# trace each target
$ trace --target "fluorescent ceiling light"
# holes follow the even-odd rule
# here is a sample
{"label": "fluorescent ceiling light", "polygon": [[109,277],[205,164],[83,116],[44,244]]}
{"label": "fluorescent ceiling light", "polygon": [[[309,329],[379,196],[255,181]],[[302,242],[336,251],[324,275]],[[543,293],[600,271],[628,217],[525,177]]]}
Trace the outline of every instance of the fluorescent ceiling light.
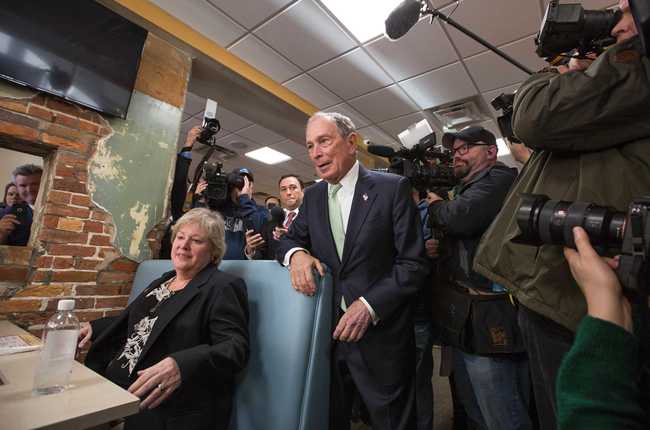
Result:
{"label": "fluorescent ceiling light", "polygon": [[509,148],[505,142],[503,138],[497,138],[496,141],[498,149],[498,156],[505,156],[510,154],[511,153]]}
{"label": "fluorescent ceiling light", "polygon": [[256,150],[245,153],[245,156],[256,160],[266,164],[272,165],[280,163],[287,161],[291,159],[291,157],[285,154],[266,146]]}
{"label": "fluorescent ceiling light", "polygon": [[337,19],[357,38],[360,43],[364,43],[384,33],[385,29],[385,21],[388,16],[402,0],[321,0],[322,2]]}

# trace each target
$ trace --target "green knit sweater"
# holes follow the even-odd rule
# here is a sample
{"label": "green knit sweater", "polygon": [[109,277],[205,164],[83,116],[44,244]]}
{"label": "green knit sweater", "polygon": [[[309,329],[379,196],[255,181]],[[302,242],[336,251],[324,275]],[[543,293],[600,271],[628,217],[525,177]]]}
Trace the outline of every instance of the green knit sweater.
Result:
{"label": "green knit sweater", "polygon": [[637,338],[619,326],[587,315],[580,324],[573,346],[565,358],[560,369],[557,380],[558,428],[570,430],[583,429],[648,429],[646,413],[641,406],[639,384],[639,347]]}

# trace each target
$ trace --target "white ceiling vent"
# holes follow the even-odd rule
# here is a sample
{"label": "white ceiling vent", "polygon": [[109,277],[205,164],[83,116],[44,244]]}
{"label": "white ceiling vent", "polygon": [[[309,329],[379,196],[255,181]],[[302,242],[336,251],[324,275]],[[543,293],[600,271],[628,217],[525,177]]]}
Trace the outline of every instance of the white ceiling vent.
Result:
{"label": "white ceiling vent", "polygon": [[492,118],[486,111],[486,106],[475,98],[472,98],[434,108],[429,110],[442,125],[446,129],[458,130],[470,125],[490,119]]}

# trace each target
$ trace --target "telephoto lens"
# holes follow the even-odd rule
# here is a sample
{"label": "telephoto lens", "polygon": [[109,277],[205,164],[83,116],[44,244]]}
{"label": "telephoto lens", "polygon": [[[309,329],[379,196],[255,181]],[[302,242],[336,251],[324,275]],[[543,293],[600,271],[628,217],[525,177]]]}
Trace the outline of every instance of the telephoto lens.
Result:
{"label": "telephoto lens", "polygon": [[521,204],[518,210],[516,220],[521,233],[515,240],[518,243],[538,246],[545,243],[566,246],[575,248],[572,228],[580,225],[587,233],[593,246],[604,246],[610,248],[620,248],[624,237],[626,213],[592,203],[584,202],[574,202],[558,200],[551,200],[548,196],[536,194],[523,194]]}

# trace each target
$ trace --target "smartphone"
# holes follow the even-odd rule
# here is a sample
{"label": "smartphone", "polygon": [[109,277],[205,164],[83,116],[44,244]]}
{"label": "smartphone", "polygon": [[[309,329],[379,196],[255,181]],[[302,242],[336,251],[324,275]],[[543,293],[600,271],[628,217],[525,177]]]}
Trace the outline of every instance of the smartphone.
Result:
{"label": "smartphone", "polygon": [[19,221],[23,225],[28,223],[29,219],[29,208],[27,204],[23,203],[18,203],[13,205],[12,205],[7,214],[11,214],[15,215],[17,221]]}

